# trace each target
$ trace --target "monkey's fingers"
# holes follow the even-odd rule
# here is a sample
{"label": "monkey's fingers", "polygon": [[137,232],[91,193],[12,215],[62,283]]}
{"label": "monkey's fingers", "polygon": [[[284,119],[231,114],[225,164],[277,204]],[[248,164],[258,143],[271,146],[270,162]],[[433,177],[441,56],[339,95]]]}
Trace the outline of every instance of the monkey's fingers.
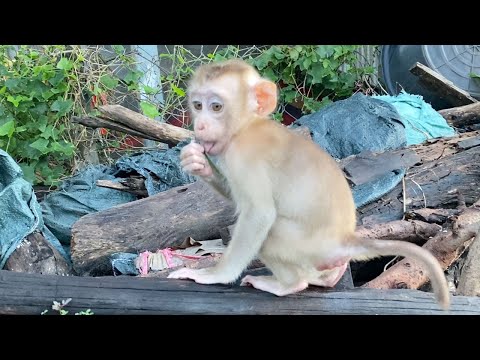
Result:
{"label": "monkey's fingers", "polygon": [[223,280],[223,276],[221,274],[217,274],[209,269],[211,268],[197,269],[183,268],[169,274],[167,278],[178,279],[191,279],[200,284],[207,284],[228,283]]}
{"label": "monkey's fingers", "polygon": [[187,145],[182,148],[181,153],[183,153],[187,154],[190,152],[198,152],[202,153],[204,152],[204,148],[203,145],[200,144],[195,142],[191,142],[191,143]]}
{"label": "monkey's fingers", "polygon": [[181,167],[185,167],[191,164],[196,163],[203,165],[204,168],[208,163],[207,158],[206,160],[205,156],[195,154],[180,160],[182,161],[180,163]]}
{"label": "monkey's fingers", "polygon": [[190,279],[195,280],[195,276],[197,272],[195,269],[185,268],[181,268],[183,269],[176,270],[169,274],[167,278],[176,279]]}
{"label": "monkey's fingers", "polygon": [[183,171],[184,171],[193,175],[197,176],[208,177],[213,175],[213,172],[209,164],[192,163],[185,166],[183,167]]}

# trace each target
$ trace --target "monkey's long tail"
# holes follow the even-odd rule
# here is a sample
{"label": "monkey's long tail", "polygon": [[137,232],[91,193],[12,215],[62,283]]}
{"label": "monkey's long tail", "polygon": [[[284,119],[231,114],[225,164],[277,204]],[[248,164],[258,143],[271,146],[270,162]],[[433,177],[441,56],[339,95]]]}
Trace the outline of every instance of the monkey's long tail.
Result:
{"label": "monkey's long tail", "polygon": [[[354,251],[357,255],[366,254],[376,256],[401,256],[413,259],[425,265],[436,297],[439,304],[444,310],[448,310],[450,303],[450,294],[446,278],[442,269],[437,259],[427,250],[417,245],[408,242],[395,240],[384,240],[365,238],[358,238],[358,244],[362,249],[357,249],[360,251]],[[356,254],[352,254],[354,258]]]}

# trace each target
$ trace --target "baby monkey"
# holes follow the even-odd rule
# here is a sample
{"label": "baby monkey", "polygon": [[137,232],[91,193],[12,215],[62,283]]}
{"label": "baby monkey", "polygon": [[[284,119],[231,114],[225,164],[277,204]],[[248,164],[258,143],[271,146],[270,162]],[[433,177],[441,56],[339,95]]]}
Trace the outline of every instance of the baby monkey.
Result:
{"label": "baby monkey", "polygon": [[[181,164],[184,170],[208,183],[221,194],[235,202],[238,218],[229,244],[218,265],[203,269],[182,268],[169,274],[169,278],[190,279],[202,284],[234,283],[256,256],[272,271],[272,276],[245,276],[241,283],[279,296],[283,296],[305,290],[309,285],[332,287],[340,280],[350,260],[365,260],[379,256],[403,256],[422,262],[427,270],[439,304],[445,309],[449,308],[450,296],[445,275],[435,257],[422,247],[402,241],[360,238],[356,234],[356,210],[351,190],[342,171],[332,157],[316,144],[269,118],[277,106],[277,87],[273,82],[261,77],[255,69],[244,61],[237,59],[201,65],[193,75],[188,88],[188,97],[196,139],[181,150]],[[206,155],[215,159],[217,166],[212,166]]]}

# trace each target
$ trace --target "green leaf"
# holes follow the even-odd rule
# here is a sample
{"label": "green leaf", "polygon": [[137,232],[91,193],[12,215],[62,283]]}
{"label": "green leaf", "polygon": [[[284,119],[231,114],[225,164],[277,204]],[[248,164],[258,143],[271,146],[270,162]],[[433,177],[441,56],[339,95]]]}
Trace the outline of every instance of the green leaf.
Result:
{"label": "green leaf", "polygon": [[284,56],[283,52],[275,52],[274,55],[276,59],[281,60],[285,58],[285,54]]}
{"label": "green leaf", "polygon": [[107,89],[111,90],[115,88],[118,84],[118,79],[115,78],[110,75],[106,74],[107,75],[103,75],[100,79],[100,83],[102,83]]}
{"label": "green leaf", "polygon": [[58,116],[61,117],[68,113],[71,109],[73,105],[73,101],[69,99],[65,100],[58,99],[52,104],[50,108],[52,112],[53,111],[58,112]]}
{"label": "green leaf", "polygon": [[125,50],[124,46],[120,45],[112,45],[112,49],[118,54],[123,54]]}
{"label": "green leaf", "polygon": [[299,56],[299,52],[294,48],[290,50],[289,55],[292,60],[295,61],[297,60]]}
{"label": "green leaf", "polygon": [[31,164],[21,163],[19,163],[19,165],[23,173],[23,178],[33,184],[34,183],[36,179],[35,172],[35,163]]}
{"label": "green leaf", "polygon": [[325,76],[326,72],[321,63],[315,63],[312,67],[310,71],[311,77],[312,75],[312,81],[311,79],[312,84],[316,84],[321,83],[324,76]]}
{"label": "green leaf", "polygon": [[64,141],[62,142],[55,142],[52,144],[51,145],[51,149],[55,152],[61,153],[67,156],[68,156],[72,155],[74,151],[74,147],[73,144],[68,143]]}
{"label": "green leaf", "polygon": [[21,95],[16,96],[14,97],[10,95],[7,97],[7,101],[8,101],[14,105],[16,107],[18,107],[20,102],[21,102],[24,97]]}
{"label": "green leaf", "polygon": [[306,58],[303,62],[303,65],[305,69],[308,69],[312,62],[310,58]]}
{"label": "green leaf", "polygon": [[10,138],[13,134],[15,130],[15,124],[13,120],[11,120],[1,126],[0,127],[0,136],[4,136],[6,135]]}
{"label": "green leaf", "polygon": [[51,88],[50,91],[54,94],[61,94],[66,92],[68,88],[68,83],[66,82],[60,82],[60,83],[56,85],[56,87]]}
{"label": "green leaf", "polygon": [[262,70],[268,66],[269,62],[269,58],[267,53],[266,52],[261,55],[257,57],[254,61],[254,65],[258,70]]}
{"label": "green leaf", "polygon": [[293,90],[287,90],[285,91],[284,92],[284,98],[286,103],[290,103],[294,101],[298,94],[297,91]]}
{"label": "green leaf", "polygon": [[30,148],[31,147],[38,150],[39,151],[43,154],[47,153],[48,152],[48,148],[47,147],[49,143],[49,140],[41,138],[37,139],[37,140],[30,144]]}
{"label": "green leaf", "polygon": [[45,115],[48,110],[48,107],[47,103],[43,102],[39,102],[32,108],[30,108],[30,112],[36,117]]}
{"label": "green leaf", "polygon": [[151,87],[147,85],[143,85],[143,88],[146,94],[151,95],[156,94],[158,91],[158,89]]}
{"label": "green leaf", "polygon": [[56,133],[54,128],[52,125],[48,125],[42,132],[40,135],[42,138],[47,139],[51,138],[54,139],[56,138]]}
{"label": "green leaf", "polygon": [[132,84],[130,83],[136,82],[140,79],[143,74],[143,72],[139,71],[134,71],[130,70],[126,75],[124,78],[124,81],[128,84]]}
{"label": "green leaf", "polygon": [[48,100],[49,99],[53,96],[55,95],[52,91],[48,90],[43,92],[42,91],[42,96],[44,100]]}
{"label": "green leaf", "polygon": [[279,81],[278,80],[278,76],[275,73],[272,68],[269,67],[264,70],[262,75],[267,78],[275,82]]}
{"label": "green leaf", "polygon": [[31,98],[35,97],[38,100],[43,100],[45,99],[43,95],[45,92],[49,92],[49,87],[46,85],[41,81],[37,79],[33,79],[28,85],[28,87],[30,90],[29,94]]}
{"label": "green leaf", "polygon": [[0,63],[0,76],[7,76],[9,74],[8,70],[4,65]]}
{"label": "green leaf", "polygon": [[[50,84],[56,87],[64,80],[65,76],[64,72],[62,71],[56,71],[55,74],[56,75],[48,80]],[[53,92],[53,89],[52,90]]]}
{"label": "green leaf", "polygon": [[185,91],[180,88],[179,88],[173,84],[171,84],[171,87],[174,92],[181,97],[184,97],[186,95]]}
{"label": "green leaf", "polygon": [[57,69],[62,69],[66,71],[68,71],[72,69],[73,67],[73,62],[70,60],[64,57],[63,56],[57,64]]}
{"label": "green leaf", "polygon": [[22,125],[15,128],[15,133],[20,133],[28,130],[28,127],[24,125]]}
{"label": "green leaf", "polygon": [[4,86],[0,89],[0,95],[6,94],[5,93],[7,88],[8,87]]}
{"label": "green leaf", "polygon": [[19,79],[11,78],[12,79],[8,79],[5,81],[5,85],[9,91],[17,93],[18,92],[22,91],[23,85],[21,81]]}
{"label": "green leaf", "polygon": [[472,72],[473,73],[468,74],[471,76],[469,77],[480,79],[480,75]]}
{"label": "green leaf", "polygon": [[157,107],[150,103],[143,101],[140,104],[141,109],[142,111],[145,115],[146,116],[153,119],[158,116],[160,115],[160,114],[157,109]]}

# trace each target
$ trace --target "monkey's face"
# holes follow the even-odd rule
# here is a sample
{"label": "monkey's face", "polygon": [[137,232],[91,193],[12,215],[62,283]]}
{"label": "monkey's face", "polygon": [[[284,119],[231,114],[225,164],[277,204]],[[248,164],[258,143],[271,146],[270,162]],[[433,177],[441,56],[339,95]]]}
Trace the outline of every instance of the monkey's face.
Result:
{"label": "monkey's face", "polygon": [[245,116],[245,105],[245,91],[242,91],[238,78],[231,76],[226,76],[210,81],[200,86],[193,85],[189,94],[189,104],[194,126],[195,137],[198,142],[203,145],[206,153],[210,155],[218,155],[224,152],[228,144],[230,139],[236,131],[236,126],[235,122]]}

